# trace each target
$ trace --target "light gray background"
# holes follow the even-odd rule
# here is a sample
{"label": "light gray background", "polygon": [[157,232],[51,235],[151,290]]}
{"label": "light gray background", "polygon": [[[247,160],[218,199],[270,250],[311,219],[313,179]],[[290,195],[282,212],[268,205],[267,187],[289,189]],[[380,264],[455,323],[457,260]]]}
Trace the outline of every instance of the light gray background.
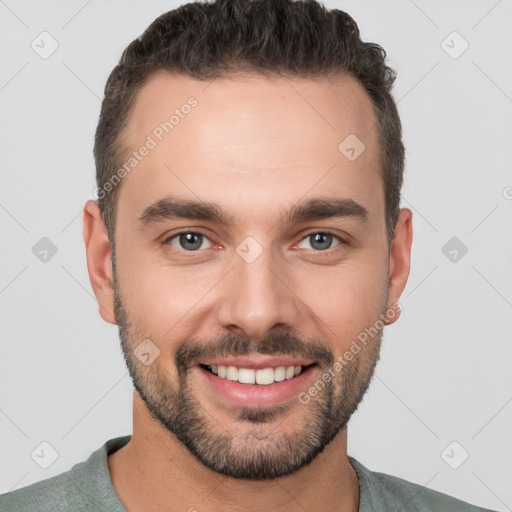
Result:
{"label": "light gray background", "polygon": [[[358,22],[364,39],[382,44],[398,74],[395,92],[403,122],[407,161],[403,206],[413,209],[415,229],[411,276],[401,300],[404,308],[401,320],[385,331],[382,357],[374,382],[349,427],[349,453],[371,469],[393,474],[482,506],[502,511],[512,510],[512,337],[512,124],[512,1],[327,0],[326,5],[347,10]],[[0,493],[61,473],[85,458],[108,439],[131,432],[132,385],[122,358],[116,328],[101,321],[88,279],[82,235],[81,210],[94,188],[93,139],[105,80],[124,48],[158,15],[176,6],[179,2],[22,1],[0,0],[0,220],[2,232],[0,278],[1,342],[0,375]],[[43,30],[49,32],[60,46],[48,59],[42,59],[30,46]],[[440,454],[454,440],[470,454],[458,469],[450,468]],[[45,440],[60,454],[48,469],[41,469],[30,455]],[[57,254],[44,264],[32,252],[33,245],[46,236],[59,248]],[[468,253],[453,263],[441,249],[454,236],[467,245]],[[456,30],[470,45],[456,60],[445,51],[457,52],[463,43],[457,36],[445,39]],[[453,460],[461,456],[461,447],[449,452]]]}

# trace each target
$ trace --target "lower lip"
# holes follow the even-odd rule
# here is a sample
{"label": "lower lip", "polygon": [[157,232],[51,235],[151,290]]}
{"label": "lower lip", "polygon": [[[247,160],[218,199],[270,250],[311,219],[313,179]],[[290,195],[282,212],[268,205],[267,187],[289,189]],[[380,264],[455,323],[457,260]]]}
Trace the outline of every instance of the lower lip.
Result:
{"label": "lower lip", "polygon": [[307,388],[307,380],[310,379],[313,373],[319,369],[314,365],[308,367],[297,376],[290,379],[268,385],[245,384],[219,377],[200,366],[193,367],[198,373],[215,392],[222,396],[235,406],[256,407],[267,407],[281,404],[291,399],[297,398],[300,392]]}

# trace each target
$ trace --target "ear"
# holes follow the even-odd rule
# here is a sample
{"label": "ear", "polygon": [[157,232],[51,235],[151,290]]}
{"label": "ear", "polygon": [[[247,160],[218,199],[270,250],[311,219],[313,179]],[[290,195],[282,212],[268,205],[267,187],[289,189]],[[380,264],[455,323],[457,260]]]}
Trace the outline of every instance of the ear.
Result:
{"label": "ear", "polygon": [[84,205],[83,224],[83,231],[89,277],[93,290],[98,302],[100,315],[107,322],[116,325],[114,305],[113,274],[111,255],[111,249],[106,228],[103,219],[96,201],[90,200]]}
{"label": "ear", "polygon": [[399,213],[392,242],[390,248],[389,267],[388,290],[388,297],[387,312],[392,310],[396,313],[387,319],[386,324],[389,325],[397,321],[400,315],[400,310],[392,306],[397,303],[406,285],[409,275],[410,269],[411,249],[413,237],[412,216],[412,211],[404,207]]}

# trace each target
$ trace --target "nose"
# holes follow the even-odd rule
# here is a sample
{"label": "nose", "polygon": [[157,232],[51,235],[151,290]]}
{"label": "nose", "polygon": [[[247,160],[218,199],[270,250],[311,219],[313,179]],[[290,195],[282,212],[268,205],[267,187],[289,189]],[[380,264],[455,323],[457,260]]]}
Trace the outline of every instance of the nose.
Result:
{"label": "nose", "polygon": [[265,250],[256,260],[250,263],[235,254],[234,267],[227,275],[228,282],[219,301],[217,312],[217,319],[221,327],[236,333],[242,334],[255,341],[263,339],[270,330],[277,327],[293,330],[298,327],[301,312],[300,299],[293,290],[293,285],[287,277],[288,273],[279,268],[273,260],[270,250]]}

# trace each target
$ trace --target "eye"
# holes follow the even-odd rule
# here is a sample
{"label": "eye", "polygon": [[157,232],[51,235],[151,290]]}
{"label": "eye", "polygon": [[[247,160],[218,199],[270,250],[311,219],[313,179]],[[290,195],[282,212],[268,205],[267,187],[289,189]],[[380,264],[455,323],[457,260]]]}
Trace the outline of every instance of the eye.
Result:
{"label": "eye", "polygon": [[179,249],[184,250],[190,252],[194,252],[200,249],[204,249],[209,248],[204,246],[204,242],[206,241],[210,242],[208,238],[203,233],[188,231],[190,232],[181,232],[174,235],[168,238],[165,242]]}
{"label": "eye", "polygon": [[337,239],[338,243],[333,247],[336,247],[344,242],[341,238],[329,232],[317,232],[306,235],[301,241],[301,243],[309,239],[311,240],[311,249],[319,251],[324,251],[331,248],[332,246],[333,239]]}

